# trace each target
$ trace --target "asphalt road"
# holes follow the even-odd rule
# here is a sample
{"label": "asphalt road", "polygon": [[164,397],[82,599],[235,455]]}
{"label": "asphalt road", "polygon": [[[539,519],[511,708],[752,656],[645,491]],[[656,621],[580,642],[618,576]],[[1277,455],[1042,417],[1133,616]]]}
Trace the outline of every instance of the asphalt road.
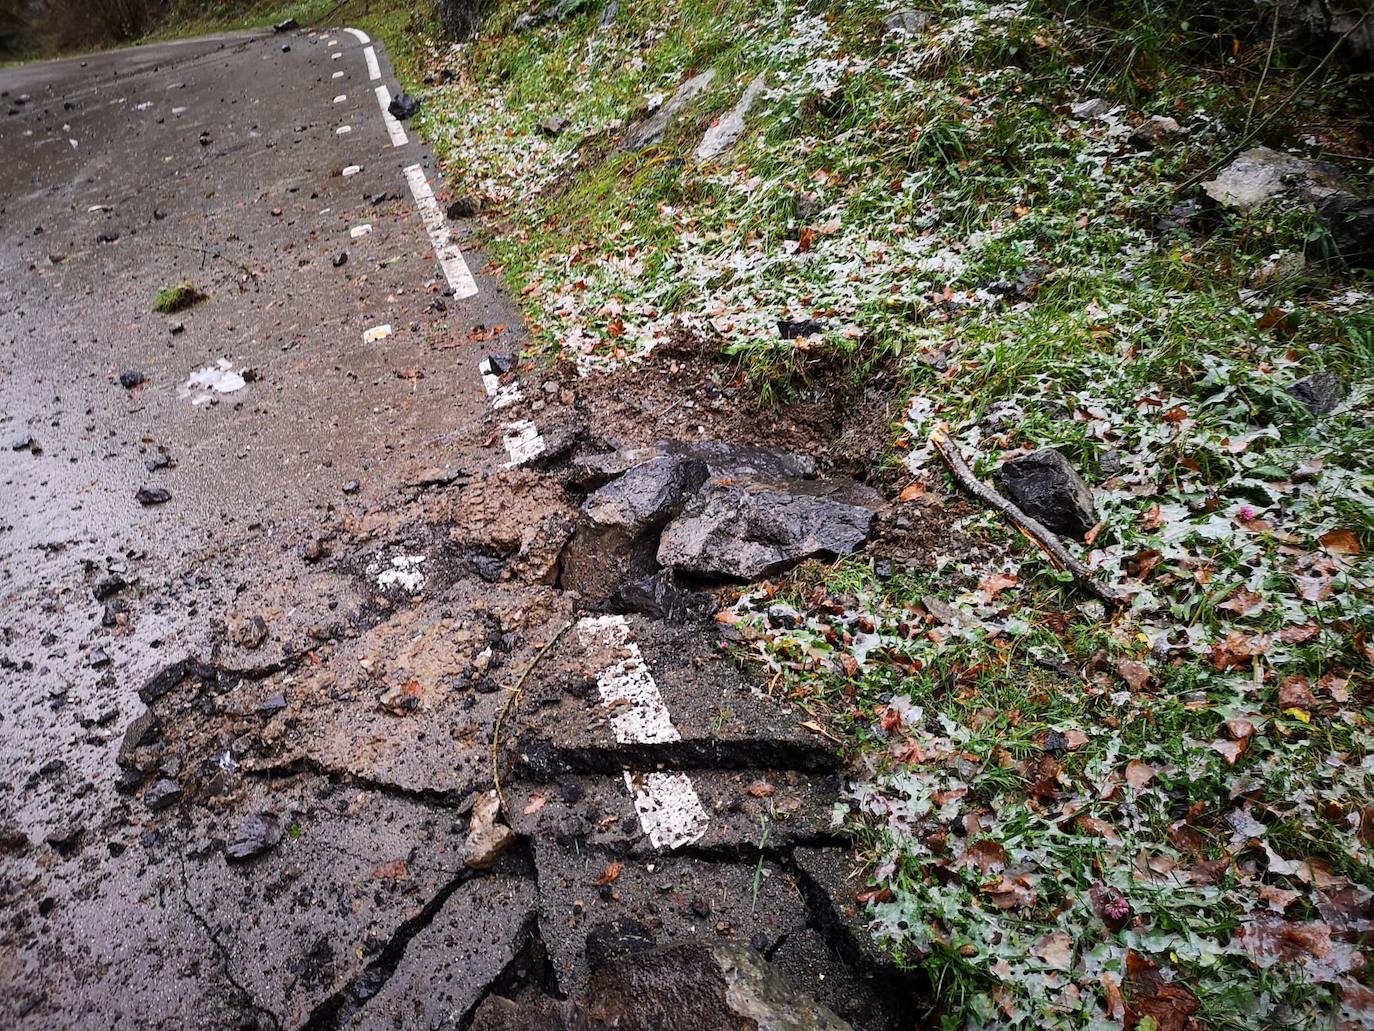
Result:
{"label": "asphalt road", "polygon": [[[835,757],[724,660],[708,630],[584,614],[557,581],[578,501],[543,461],[599,417],[603,443],[622,430],[611,417],[670,407],[619,393],[597,414],[565,371],[521,383],[483,360],[522,347],[521,319],[478,253],[462,246],[471,227],[442,216],[443,188],[414,132],[384,116],[377,88],[398,89],[379,44],[343,31],[198,39],[1,71],[0,78],[0,588],[0,1026],[20,1028],[463,1027],[489,993],[575,995],[587,982],[592,938],[625,917],[655,942],[717,940],[747,944],[862,1028],[888,1028],[904,1004],[877,988],[843,928],[848,870],[829,828]],[[503,734],[508,848],[479,863],[477,810],[494,783],[493,738]],[[205,299],[171,315],[152,310],[159,290],[186,281]],[[637,740],[609,694],[645,710]]]}

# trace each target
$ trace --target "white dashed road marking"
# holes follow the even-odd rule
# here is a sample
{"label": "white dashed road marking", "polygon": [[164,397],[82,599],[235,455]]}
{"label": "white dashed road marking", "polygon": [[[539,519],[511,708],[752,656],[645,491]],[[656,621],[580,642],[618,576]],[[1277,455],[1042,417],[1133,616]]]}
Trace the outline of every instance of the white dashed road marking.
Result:
{"label": "white dashed road marking", "polygon": [[451,230],[426,179],[423,167],[417,164],[407,167],[404,171],[422,218],[424,225],[430,236],[439,262],[456,299],[462,299],[477,295],[478,288],[458,246],[452,239]]}
{"label": "white dashed road marking", "polygon": [[339,126],[335,131],[337,135],[345,135],[351,133],[351,126],[347,125]]}
{"label": "white dashed road marking", "polygon": [[399,120],[392,115],[389,109],[392,98],[386,85],[375,87],[375,93],[389,137],[393,146],[398,147],[406,145],[408,141],[407,135]]}
{"label": "white dashed road marking", "polygon": [[363,51],[370,79],[375,81],[381,79],[381,74],[374,48],[368,45]]}
{"label": "white dashed road marking", "polygon": [[529,420],[518,420],[504,425],[503,442],[510,458],[505,468],[515,468],[542,454],[545,448],[545,443],[536,426]]}
{"label": "white dashed road marking", "polygon": [[[632,637],[630,627],[622,615],[583,618],[576,624],[583,644],[608,646],[623,657],[597,674],[598,691],[609,712],[613,731],[619,743],[661,743],[681,740],[662,697]],[[707,814],[687,774],[658,772],[643,774],[626,771],[625,780],[644,831],[656,848],[678,848],[701,839],[709,823]]]}

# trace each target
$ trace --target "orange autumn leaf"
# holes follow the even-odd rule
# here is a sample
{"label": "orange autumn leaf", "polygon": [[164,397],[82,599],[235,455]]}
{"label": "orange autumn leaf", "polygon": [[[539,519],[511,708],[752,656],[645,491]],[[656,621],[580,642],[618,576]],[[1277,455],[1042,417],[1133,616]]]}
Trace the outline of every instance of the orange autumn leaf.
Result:
{"label": "orange autumn leaf", "polygon": [[1124,658],[1117,663],[1117,671],[1120,677],[1135,691],[1140,691],[1146,689],[1154,679],[1151,670],[1144,664],[1134,659]]}
{"label": "orange autumn leaf", "polygon": [[623,868],[623,864],[619,862],[612,862],[604,867],[599,876],[595,882],[595,886],[600,887],[614,883],[620,876]]}
{"label": "orange autumn leaf", "polygon": [[1331,530],[1317,538],[1322,548],[1331,554],[1354,556],[1361,553],[1359,541],[1354,532],[1348,529]]}
{"label": "orange autumn leaf", "polygon": [[897,499],[902,502],[911,502],[919,499],[925,495],[927,489],[925,484],[920,481],[914,481],[901,491]]}

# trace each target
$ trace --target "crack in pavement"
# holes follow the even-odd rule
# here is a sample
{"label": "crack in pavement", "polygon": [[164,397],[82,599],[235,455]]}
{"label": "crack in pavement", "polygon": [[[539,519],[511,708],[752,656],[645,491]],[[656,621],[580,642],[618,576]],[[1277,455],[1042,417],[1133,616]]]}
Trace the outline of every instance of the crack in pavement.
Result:
{"label": "crack in pavement", "polygon": [[233,972],[230,951],[219,939],[218,935],[204,915],[191,903],[185,857],[178,855],[178,859],[183,903],[189,916],[201,927],[220,958],[225,978],[239,994],[253,1012],[266,1015],[273,1029],[281,1029],[281,1020],[274,1011],[258,1002],[251,991],[236,978]]}

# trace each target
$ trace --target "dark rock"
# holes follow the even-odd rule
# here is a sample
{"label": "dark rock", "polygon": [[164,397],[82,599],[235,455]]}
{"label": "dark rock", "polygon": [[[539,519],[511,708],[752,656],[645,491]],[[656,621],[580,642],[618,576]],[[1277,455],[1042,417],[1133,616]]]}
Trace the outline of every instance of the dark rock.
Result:
{"label": "dark rock", "polygon": [[211,144],[212,140],[208,132],[202,131],[199,136],[198,139],[199,144],[203,147],[209,146]]}
{"label": "dark rock", "polygon": [[139,691],[140,699],[146,704],[151,704],[182,684],[193,680],[203,685],[215,683],[218,674],[213,667],[194,658],[187,658],[173,663],[165,667],[147,681]]}
{"label": "dark rock", "polygon": [[287,700],[283,692],[276,692],[265,699],[258,707],[258,714],[264,718],[268,718],[287,708]]}
{"label": "dark rock", "polygon": [[822,333],[824,329],[823,324],[815,320],[809,319],[805,320],[779,320],[778,325],[779,336],[783,339],[799,339]]}
{"label": "dark rock", "polygon": [[282,821],[276,814],[269,812],[259,812],[250,815],[243,820],[233,840],[225,844],[225,857],[230,862],[245,862],[267,852],[279,843],[283,835]]}
{"label": "dark rock", "polygon": [[1329,414],[1340,404],[1347,392],[1347,385],[1340,377],[1328,372],[1318,372],[1299,380],[1287,388],[1287,392],[1305,406],[1315,415],[1319,416]]}
{"label": "dark rock", "polygon": [[561,569],[563,589],[578,591],[586,598],[599,601],[612,596],[622,584],[652,575],[655,571],[656,532],[682,506],[686,497],[703,483],[708,472],[703,462],[676,456],[657,456],[630,469],[624,475],[593,492],[583,504],[580,523],[563,556]]}
{"label": "dark rock", "polygon": [[473,568],[479,577],[490,584],[499,581],[506,570],[507,562],[502,556],[478,552],[472,555],[470,559]]}
{"label": "dark rock", "polygon": [[586,1011],[594,1025],[646,1031],[757,1031],[766,1027],[791,1031],[848,1031],[850,1024],[788,983],[755,951],[739,945],[708,945],[691,943],[653,951],[640,951],[604,963],[592,976],[587,993]]}
{"label": "dark rock", "polygon": [[61,855],[65,857],[70,857],[80,850],[85,830],[83,823],[77,819],[59,825],[47,834],[44,841]]}
{"label": "dark rock", "polygon": [[360,482],[356,480],[351,480],[342,485],[342,492],[347,495],[355,495],[359,493],[361,488]]}
{"label": "dark rock", "polygon": [[346,264],[348,260],[348,256],[347,252],[341,252],[332,259],[332,267],[339,268]]}
{"label": "dark rock", "polygon": [[492,374],[503,376],[511,372],[515,367],[517,356],[514,352],[501,352],[497,353],[488,353],[487,358],[488,366]]}
{"label": "dark rock", "polygon": [[480,212],[480,202],[471,195],[466,195],[451,202],[447,209],[447,217],[451,220],[455,220],[474,217]]}
{"label": "dark rock", "polygon": [[176,336],[184,333],[185,327],[183,322],[175,322],[168,328],[171,335]]}
{"label": "dark rock", "polygon": [[598,924],[590,929],[585,940],[585,950],[589,970],[594,972],[609,961],[653,949],[655,944],[652,932],[643,924],[629,916],[621,915],[607,922]]}
{"label": "dark rock", "polygon": [[90,654],[88,662],[91,668],[99,668],[111,665],[112,659],[103,647],[97,646]]}
{"label": "dark rock", "polygon": [[163,469],[171,467],[173,463],[169,455],[161,452],[153,454],[153,457],[145,461],[145,469],[150,472],[154,472]]}
{"label": "dark rock", "polygon": [[280,49],[282,53],[288,53],[292,50],[290,44],[283,44]]}
{"label": "dark rock", "polygon": [[545,995],[536,995],[532,998],[522,993],[520,1002],[495,994],[486,997],[473,1016],[469,1031],[585,1031],[588,1023],[574,1003],[559,1001]]}
{"label": "dark rock", "polygon": [[863,504],[826,495],[826,490],[841,494],[843,485],[812,481],[791,487],[773,486],[753,482],[712,480],[663,531],[657,553],[660,565],[682,572],[744,581],[778,572],[808,557],[834,558],[854,553],[867,541],[879,501],[853,484],[848,485],[849,493],[863,496]]}
{"label": "dark rock", "polygon": [[141,371],[135,370],[126,370],[119,375],[119,384],[127,390],[131,390],[141,385],[146,382],[146,377]]}
{"label": "dark rock", "polygon": [[135,751],[153,740],[160,729],[160,723],[156,715],[150,710],[145,710],[142,714],[133,720],[125,731],[116,761],[123,768],[131,768]]}
{"label": "dark rock", "polygon": [[116,573],[111,573],[96,582],[92,589],[94,597],[97,601],[103,601],[125,589],[129,585],[122,576]]}
{"label": "dark rock", "polygon": [[576,776],[567,774],[558,779],[557,784],[560,796],[565,803],[576,803],[582,799],[584,791]]}
{"label": "dark rock", "polygon": [[1054,448],[1041,448],[1033,453],[1003,462],[999,472],[999,480],[1009,496],[1023,512],[1055,533],[1081,540],[1097,521],[1091,489],[1064,456]]}
{"label": "dark rock", "polygon": [[1204,192],[1219,204],[1243,211],[1253,210],[1279,197],[1292,197],[1309,202],[1320,202],[1326,198],[1344,192],[1344,183],[1338,167],[1326,162],[1316,162],[1261,146],[1246,150],[1220,171],[1215,179],[1202,184]]}
{"label": "dark rock", "polygon": [[175,781],[167,778],[161,778],[154,783],[145,794],[143,799],[148,808],[155,811],[159,811],[167,808],[179,801],[182,796],[181,786]]}
{"label": "dark rock", "polygon": [[34,437],[26,434],[15,440],[11,445],[11,450],[16,452],[29,451],[33,454],[37,455],[42,453],[42,449]]}
{"label": "dark rock", "polygon": [[388,107],[389,113],[399,120],[405,121],[417,114],[420,108],[420,100],[403,91],[393,98]]}
{"label": "dark rock", "polygon": [[234,626],[232,635],[235,643],[248,650],[256,650],[268,639],[269,631],[266,621],[260,614],[255,614]]}
{"label": "dark rock", "polygon": [[121,770],[117,776],[114,784],[116,791],[122,794],[131,794],[138,790],[147,779],[147,775],[135,769],[130,768]]}
{"label": "dark rock", "polygon": [[135,495],[136,502],[146,507],[163,504],[171,500],[171,493],[164,487],[144,485],[138,489]]}
{"label": "dark rock", "polygon": [[293,30],[298,27],[298,22],[294,17],[290,17],[282,21],[273,25],[273,29],[275,33],[281,33]]}
{"label": "dark rock", "polygon": [[1307,244],[1304,254],[1309,260],[1361,269],[1374,269],[1374,199],[1360,199],[1349,194],[1338,194],[1322,201],[1318,207],[1318,221],[1322,231],[1321,235]]}
{"label": "dark rock", "polygon": [[615,611],[643,613],[653,619],[674,622],[681,622],[693,619],[704,619],[714,611],[715,603],[709,595],[686,591],[679,588],[672,570],[660,570],[650,575],[622,583],[610,600]]}
{"label": "dark rock", "polygon": [[18,826],[7,823],[0,826],[0,855],[15,854],[25,852],[30,848],[32,844],[28,837]]}

